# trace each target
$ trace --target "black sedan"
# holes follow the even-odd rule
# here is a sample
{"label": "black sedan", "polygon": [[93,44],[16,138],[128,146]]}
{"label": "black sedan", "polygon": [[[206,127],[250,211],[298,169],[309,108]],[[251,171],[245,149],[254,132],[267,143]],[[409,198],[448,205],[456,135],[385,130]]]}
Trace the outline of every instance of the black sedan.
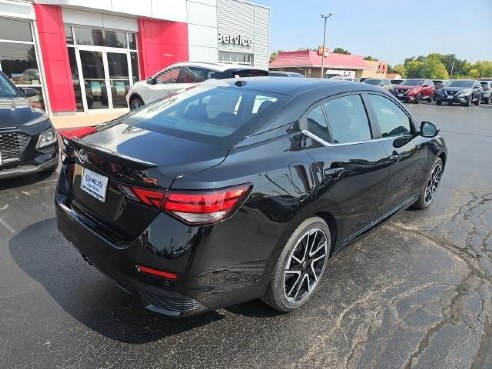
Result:
{"label": "black sedan", "polygon": [[306,303],[318,285],[332,255],[399,211],[413,205],[417,209],[427,208],[435,197],[447,159],[446,144],[432,123],[424,122],[418,127],[414,117],[395,99],[377,87],[365,84],[327,80],[264,77],[251,79],[212,80],[138,109],[84,137],[80,134],[64,139],[64,158],[56,195],[57,227],[89,263],[93,264],[126,291],[138,298],[147,308],[171,316],[183,316],[259,298],[281,312],[293,311]]}
{"label": "black sedan", "polygon": [[14,86],[4,74],[0,71],[0,180],[21,175],[46,171],[54,171],[58,164],[58,150],[57,135],[47,115],[41,110],[32,108],[27,98],[37,94],[36,90],[27,87],[22,92]]}

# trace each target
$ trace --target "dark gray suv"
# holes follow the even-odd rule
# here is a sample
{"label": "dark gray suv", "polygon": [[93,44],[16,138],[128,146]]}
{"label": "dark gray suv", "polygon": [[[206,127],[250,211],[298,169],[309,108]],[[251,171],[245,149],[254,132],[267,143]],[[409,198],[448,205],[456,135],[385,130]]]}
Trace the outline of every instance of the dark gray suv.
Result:
{"label": "dark gray suv", "polygon": [[454,80],[441,89],[436,91],[436,104],[441,106],[444,101],[450,105],[454,103],[459,103],[465,106],[470,106],[472,102],[476,105],[480,105],[482,98],[482,87],[479,81],[475,80]]}

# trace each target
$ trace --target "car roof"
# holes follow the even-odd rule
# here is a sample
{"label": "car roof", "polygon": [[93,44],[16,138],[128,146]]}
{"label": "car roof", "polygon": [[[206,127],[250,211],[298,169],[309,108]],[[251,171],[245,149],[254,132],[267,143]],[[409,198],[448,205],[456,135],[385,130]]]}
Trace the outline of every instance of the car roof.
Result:
{"label": "car roof", "polygon": [[262,68],[257,68],[250,66],[234,64],[213,63],[211,62],[179,62],[181,63],[176,63],[163,68],[164,69],[175,67],[192,66],[204,68],[211,69],[215,71],[222,72],[231,69],[240,69],[244,70],[253,69],[260,69]]}
{"label": "car roof", "polygon": [[214,79],[207,80],[201,83],[200,86],[235,87],[243,87],[247,89],[293,96],[308,91],[324,87],[330,88],[339,93],[346,91],[347,92],[362,90],[369,91],[376,91],[380,93],[381,89],[367,84],[342,80],[305,78],[287,78],[265,77],[247,77],[245,78],[240,78],[216,80]]}

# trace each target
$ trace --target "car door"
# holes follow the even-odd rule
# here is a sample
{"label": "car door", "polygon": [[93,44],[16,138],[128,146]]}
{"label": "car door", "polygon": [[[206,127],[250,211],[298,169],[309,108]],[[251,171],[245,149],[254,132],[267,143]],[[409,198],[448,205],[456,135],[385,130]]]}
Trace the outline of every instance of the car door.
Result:
{"label": "car door", "polygon": [[425,80],[424,83],[424,92],[423,94],[426,99],[431,99],[433,95],[435,89],[434,84],[431,80]]}
{"label": "car door", "polygon": [[389,170],[387,165],[386,154],[381,142],[372,139],[370,123],[361,96],[357,94],[350,94],[335,97],[319,103],[309,110],[301,122],[305,132],[321,144],[317,147],[311,148],[306,152],[314,158],[320,198],[328,197],[337,204],[339,213],[335,215],[338,219],[343,219],[341,239],[342,243],[355,237],[377,219],[384,194],[386,180]]}
{"label": "car door", "polygon": [[473,87],[473,99],[477,99],[479,101],[481,100],[481,96],[483,89],[479,81],[475,81]]}
{"label": "car door", "polygon": [[370,110],[371,117],[377,124],[378,134],[381,138],[380,141],[385,149],[390,170],[383,202],[381,209],[383,216],[397,210],[403,206],[410,205],[414,197],[418,194],[426,176],[425,170],[428,156],[424,145],[425,139],[417,134],[411,116],[396,102],[390,97],[375,93],[366,93],[364,97]]}

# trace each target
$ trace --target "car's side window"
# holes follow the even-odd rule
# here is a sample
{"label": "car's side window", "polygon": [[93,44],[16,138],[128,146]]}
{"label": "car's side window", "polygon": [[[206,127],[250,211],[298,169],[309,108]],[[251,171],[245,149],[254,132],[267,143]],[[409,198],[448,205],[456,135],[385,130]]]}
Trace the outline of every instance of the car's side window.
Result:
{"label": "car's side window", "polygon": [[189,66],[191,67],[183,67],[177,81],[179,83],[198,83],[204,81],[208,79],[207,70],[202,68]]}
{"label": "car's side window", "polygon": [[323,107],[325,110],[331,135],[332,143],[344,143],[368,141],[372,139],[368,118],[362,101],[360,95],[349,95],[323,102]]}
{"label": "car's side window", "polygon": [[177,83],[178,77],[180,73],[181,68],[179,67],[175,67],[177,68],[173,68],[166,70],[165,70],[158,75],[156,77],[156,81],[158,84]]}
{"label": "car's side window", "polygon": [[320,105],[318,105],[308,113],[306,117],[308,129],[309,131],[327,142],[330,142],[330,136],[327,123],[322,109]]}
{"label": "car's side window", "polygon": [[368,94],[368,99],[372,106],[380,128],[382,137],[390,137],[401,136],[411,134],[411,124],[410,119],[399,106],[389,99],[380,95]]}

